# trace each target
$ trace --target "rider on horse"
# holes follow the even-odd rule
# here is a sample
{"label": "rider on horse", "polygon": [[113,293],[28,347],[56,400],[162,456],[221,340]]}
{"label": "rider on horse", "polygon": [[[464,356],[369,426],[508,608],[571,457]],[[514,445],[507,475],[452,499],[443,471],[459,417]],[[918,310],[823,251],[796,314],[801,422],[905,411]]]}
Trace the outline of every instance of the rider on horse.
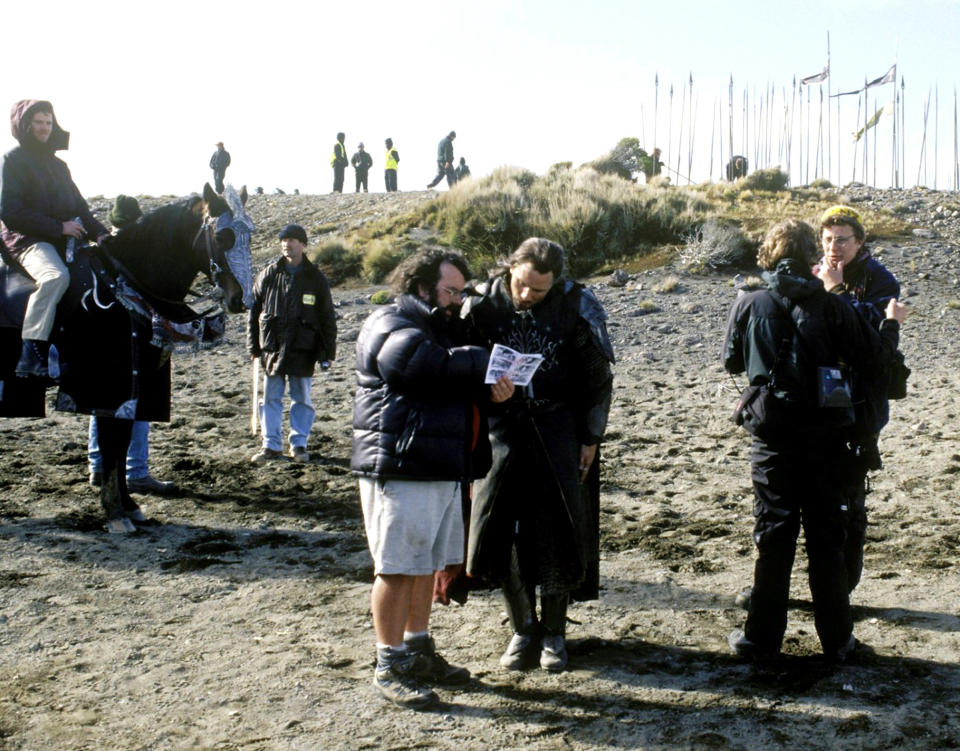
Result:
{"label": "rider on horse", "polygon": [[11,109],[11,131],[19,144],[4,156],[0,181],[0,235],[10,257],[18,262],[35,282],[36,290],[29,296],[22,331],[23,349],[15,370],[18,377],[48,378],[47,357],[57,304],[69,285],[69,271],[62,258],[69,240],[91,236],[99,242],[110,233],[92,214],[85,200],[73,182],[67,164],[55,156],[55,151],[68,149],[69,135],[56,121],[51,102],[39,100],[21,100]]}

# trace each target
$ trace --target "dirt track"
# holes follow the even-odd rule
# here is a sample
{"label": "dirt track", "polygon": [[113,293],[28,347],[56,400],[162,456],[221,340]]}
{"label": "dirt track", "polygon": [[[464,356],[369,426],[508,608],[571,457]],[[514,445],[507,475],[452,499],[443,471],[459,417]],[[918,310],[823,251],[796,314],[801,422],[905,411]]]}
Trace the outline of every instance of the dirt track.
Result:
{"label": "dirt track", "polygon": [[[958,310],[947,305],[959,295],[956,237],[885,245],[884,259],[905,285],[914,314],[904,328],[903,347],[913,371],[910,398],[896,404],[883,443],[886,468],[875,477],[864,581],[854,595],[855,635],[868,646],[855,664],[833,669],[819,661],[802,553],[797,560],[784,661],[771,669],[751,669],[728,654],[725,635],[743,622],[732,596],[750,580],[753,556],[746,438],[727,421],[734,389],[716,356],[733,292],[726,276],[700,277],[665,269],[635,277],[625,290],[598,285],[618,355],[614,407],[603,458],[602,600],[570,610],[571,670],[560,675],[503,673],[495,662],[509,637],[496,593],[475,593],[464,607],[436,608],[433,627],[438,644],[452,662],[468,665],[477,679],[464,693],[443,692],[444,708],[420,715],[382,704],[370,686],[373,651],[368,601],[371,576],[354,481],[348,473],[353,342],[366,313],[365,291],[337,291],[341,354],[329,373],[314,380],[318,419],[309,443],[313,464],[249,465],[258,443],[248,435],[249,375],[240,319],[232,320],[229,345],[175,361],[174,422],[154,427],[151,444],[153,473],[182,486],[178,498],[143,497],[143,507],[165,525],[129,538],[106,535],[95,494],[86,483],[84,419],[69,415],[0,424],[0,749],[547,749],[948,748],[960,746],[960,718],[954,709],[960,684],[960,579],[958,572],[960,473]],[[658,295],[651,289],[669,273],[679,277],[678,290]],[[641,300],[652,300],[659,310],[639,316]]]}

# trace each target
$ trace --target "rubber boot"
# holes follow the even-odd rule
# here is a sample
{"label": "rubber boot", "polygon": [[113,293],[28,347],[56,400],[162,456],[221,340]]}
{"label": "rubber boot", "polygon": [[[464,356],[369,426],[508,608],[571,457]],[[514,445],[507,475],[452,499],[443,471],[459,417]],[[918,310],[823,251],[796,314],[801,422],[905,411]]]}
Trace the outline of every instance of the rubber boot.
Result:
{"label": "rubber boot", "polygon": [[541,595],[541,622],[543,630],[543,637],[541,646],[540,661],[541,668],[553,672],[558,672],[566,669],[568,658],[567,651],[565,645],[565,631],[566,617],[569,598],[568,593]]}

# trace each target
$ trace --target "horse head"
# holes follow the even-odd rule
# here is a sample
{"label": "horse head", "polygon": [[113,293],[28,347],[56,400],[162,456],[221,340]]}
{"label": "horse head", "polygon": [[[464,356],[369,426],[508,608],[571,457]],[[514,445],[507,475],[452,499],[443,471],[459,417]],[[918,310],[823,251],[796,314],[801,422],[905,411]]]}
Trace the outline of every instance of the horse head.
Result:
{"label": "horse head", "polygon": [[[203,243],[210,260],[209,275],[221,294],[221,303],[228,312],[237,313],[251,307],[253,302],[252,284],[253,280],[250,239],[255,226],[245,209],[248,194],[245,186],[238,192],[230,185],[226,186],[223,196],[218,195],[207,182],[204,187],[202,204],[206,217]],[[211,231],[213,242],[209,241]]]}

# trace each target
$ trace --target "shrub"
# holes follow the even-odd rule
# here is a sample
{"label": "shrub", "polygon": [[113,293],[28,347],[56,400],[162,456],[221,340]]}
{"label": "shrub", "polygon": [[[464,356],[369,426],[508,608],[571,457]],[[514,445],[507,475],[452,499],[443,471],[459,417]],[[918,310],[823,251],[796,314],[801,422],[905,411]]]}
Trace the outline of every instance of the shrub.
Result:
{"label": "shrub", "polygon": [[679,255],[680,261],[684,268],[696,272],[732,267],[739,268],[756,265],[756,249],[747,239],[738,227],[711,218],[698,228],[684,237],[685,244]]}
{"label": "shrub", "polygon": [[371,283],[379,285],[407,254],[404,248],[393,243],[388,240],[375,240],[368,247],[362,259],[362,266],[364,278]]}
{"label": "shrub", "polygon": [[774,192],[786,189],[789,183],[789,176],[780,169],[776,168],[759,169],[748,175],[737,183],[737,186],[741,192],[746,190]]}
{"label": "shrub", "polygon": [[328,278],[331,284],[335,285],[341,283],[347,279],[358,276],[362,267],[362,257],[360,253],[337,242],[328,242],[319,247],[313,258],[313,262],[321,269]]}
{"label": "shrub", "polygon": [[369,298],[371,303],[379,305],[382,305],[390,303],[392,299],[392,293],[388,290],[379,290],[373,293]]}
{"label": "shrub", "polygon": [[818,178],[811,182],[809,186],[811,189],[815,189],[820,190],[832,188],[832,183],[828,179],[824,178]]}

